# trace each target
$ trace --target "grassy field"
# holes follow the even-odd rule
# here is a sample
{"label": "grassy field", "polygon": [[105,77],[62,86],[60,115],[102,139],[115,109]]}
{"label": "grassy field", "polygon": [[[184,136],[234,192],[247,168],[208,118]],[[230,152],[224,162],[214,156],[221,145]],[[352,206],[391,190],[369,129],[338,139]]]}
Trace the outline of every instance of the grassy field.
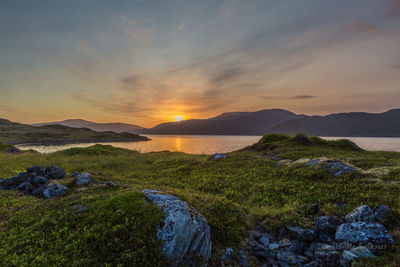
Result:
{"label": "grassy field", "polygon": [[[9,177],[33,165],[49,166],[56,165],[65,169],[68,174],[76,171],[94,173],[95,183],[85,188],[72,187],[72,177],[59,181],[69,187],[67,196],[63,198],[46,200],[24,195],[14,191],[0,191],[0,261],[7,266],[42,266],[72,264],[79,266],[112,266],[129,262],[142,266],[155,266],[163,257],[157,249],[156,228],[163,216],[153,206],[144,206],[144,196],[140,191],[147,188],[169,191],[187,201],[206,218],[211,228],[213,247],[211,266],[218,265],[220,252],[227,246],[239,247],[247,235],[246,231],[258,224],[271,231],[276,231],[279,227],[295,225],[313,227],[313,217],[306,212],[310,204],[318,204],[327,214],[342,216],[361,204],[367,204],[373,207],[384,203],[396,213],[384,223],[396,241],[400,238],[399,218],[400,210],[400,153],[388,152],[366,152],[348,141],[327,141],[317,138],[311,138],[311,145],[305,146],[289,137],[281,135],[265,135],[254,149],[230,153],[226,159],[215,161],[204,155],[165,152],[144,154],[109,146],[98,145],[87,148],[75,148],[50,154],[26,153],[15,154],[0,153],[0,177]],[[280,158],[294,161],[304,158],[326,157],[346,162],[360,168],[360,172],[334,177],[330,176],[327,171],[318,167],[307,167],[303,164],[277,165],[271,154]],[[358,261],[355,265],[400,266],[400,250],[397,244],[374,260]],[[78,214],[73,205],[88,205],[86,213]],[[118,184],[113,188],[103,186],[105,180]]]}
{"label": "grassy field", "polygon": [[113,142],[124,141],[142,141],[149,140],[148,138],[136,134],[128,133],[100,132],[96,132],[86,128],[73,128],[61,125],[50,125],[37,127],[13,122],[0,118],[0,142],[13,144],[32,143],[47,143],[51,144],[56,143],[66,143],[89,142],[107,142],[115,141]]}

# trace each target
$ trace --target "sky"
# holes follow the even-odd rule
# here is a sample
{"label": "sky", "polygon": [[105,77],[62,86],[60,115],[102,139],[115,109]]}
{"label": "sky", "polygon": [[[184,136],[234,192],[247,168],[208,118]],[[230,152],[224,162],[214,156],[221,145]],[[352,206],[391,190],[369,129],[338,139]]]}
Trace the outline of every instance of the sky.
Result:
{"label": "sky", "polygon": [[400,0],[219,0],[114,0],[1,0],[0,5],[0,117],[24,123],[54,121],[72,118],[80,118],[98,122],[124,122],[150,127],[178,116],[184,119],[212,117],[224,112],[282,108],[298,113],[309,114],[323,114],[354,111],[381,112],[394,108],[400,108]]}

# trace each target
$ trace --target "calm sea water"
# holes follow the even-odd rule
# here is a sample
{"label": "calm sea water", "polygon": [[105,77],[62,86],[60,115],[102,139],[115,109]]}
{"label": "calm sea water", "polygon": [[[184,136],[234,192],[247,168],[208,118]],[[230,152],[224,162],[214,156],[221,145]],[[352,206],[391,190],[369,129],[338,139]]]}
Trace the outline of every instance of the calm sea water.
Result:
{"label": "calm sea water", "polygon": [[[116,147],[120,147],[138,151],[143,153],[157,151],[176,151],[194,154],[211,154],[219,152],[224,153],[234,151],[255,143],[262,137],[260,136],[217,136],[185,135],[181,136],[175,135],[148,135],[148,137],[152,139],[151,141],[137,142],[119,142],[101,143],[104,144],[108,144]],[[345,138],[351,140],[361,147],[367,150],[373,150],[400,151],[400,138],[373,138],[365,137],[349,138]],[[84,143],[80,144],[57,145],[51,146],[33,146],[19,145],[18,148],[23,149],[33,149],[43,153],[49,153],[73,147],[86,147],[96,144],[94,143]],[[323,137],[326,139],[341,139],[343,138],[331,137]]]}

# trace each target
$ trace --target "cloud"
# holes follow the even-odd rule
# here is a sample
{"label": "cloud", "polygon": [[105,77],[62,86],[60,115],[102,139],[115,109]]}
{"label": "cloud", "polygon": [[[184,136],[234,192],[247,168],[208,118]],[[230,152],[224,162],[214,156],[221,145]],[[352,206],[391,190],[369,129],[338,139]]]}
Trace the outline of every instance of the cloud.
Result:
{"label": "cloud", "polygon": [[280,99],[297,100],[307,100],[317,98],[317,96],[311,95],[296,95],[294,96],[286,96],[288,97],[280,96],[265,96],[261,98],[269,100],[272,99]]}
{"label": "cloud", "polygon": [[390,68],[395,69],[400,69],[400,64],[396,64],[398,63],[390,65]]}
{"label": "cloud", "polygon": [[389,18],[393,18],[392,17],[396,18],[400,18],[400,0],[392,0],[390,4],[385,13],[385,16]]}
{"label": "cloud", "polygon": [[122,15],[117,16],[117,17],[119,21],[119,27],[122,28],[123,32],[131,37],[135,40],[143,44],[152,41],[157,30],[156,27],[152,26],[151,21],[144,19],[136,18],[132,18]]}
{"label": "cloud", "polygon": [[353,21],[348,25],[348,29],[350,33],[360,34],[363,33],[368,33],[373,32],[377,30],[377,28],[375,25],[363,23],[364,22],[359,22]]}

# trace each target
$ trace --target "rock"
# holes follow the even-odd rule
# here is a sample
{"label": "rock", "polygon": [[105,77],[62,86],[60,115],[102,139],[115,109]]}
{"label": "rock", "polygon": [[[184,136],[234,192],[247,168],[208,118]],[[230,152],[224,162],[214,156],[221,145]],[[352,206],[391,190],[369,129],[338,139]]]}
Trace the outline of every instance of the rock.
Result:
{"label": "rock", "polygon": [[281,159],[283,160],[279,160],[276,164],[278,166],[287,165],[292,163],[292,160],[286,159]]}
{"label": "rock", "polygon": [[323,252],[325,251],[317,251],[315,254],[316,259],[319,264],[325,267],[335,267],[339,266],[339,253],[335,251]]}
{"label": "rock", "polygon": [[45,170],[40,166],[34,166],[26,168],[26,171],[29,173],[35,173],[37,175],[41,176],[45,175]]}
{"label": "rock", "polygon": [[312,229],[305,229],[298,227],[287,227],[287,228],[289,232],[289,237],[292,237],[293,239],[297,239],[305,241],[310,241],[315,239],[316,238],[316,234],[314,230]]}
{"label": "rock", "polygon": [[244,267],[250,267],[250,264],[248,260],[246,255],[243,250],[240,250],[238,254],[238,260],[239,266]]}
{"label": "rock", "polygon": [[31,194],[32,196],[41,197],[46,187],[46,184],[42,185],[38,187],[34,190],[33,190]]}
{"label": "rock", "polygon": [[268,247],[270,243],[270,239],[266,236],[262,236],[259,240],[262,245],[267,248]]}
{"label": "rock", "polygon": [[182,265],[195,266],[204,266],[211,256],[211,251],[210,228],[205,219],[202,215],[198,214],[196,210],[181,200],[177,197],[154,190],[143,190],[148,200],[157,204],[158,208],[162,209],[166,216],[163,225],[159,227],[157,235],[163,241],[162,250],[171,261],[172,266]]}
{"label": "rock", "polygon": [[51,166],[47,168],[46,168],[45,172],[45,176],[49,178],[50,179],[61,179],[66,177],[66,174],[64,170],[59,167],[55,166]]}
{"label": "rock", "polygon": [[394,241],[391,235],[387,231],[385,227],[378,223],[355,222],[353,223],[348,223],[340,225],[337,230],[335,236],[336,241],[340,242],[344,242],[360,244],[366,244],[370,242],[376,244],[382,244],[393,243]]}
{"label": "rock", "polygon": [[361,258],[374,258],[375,256],[370,250],[362,246],[360,246],[349,250],[344,250],[341,257],[340,262],[342,265],[343,266],[348,266],[354,259]]}
{"label": "rock", "polygon": [[303,267],[319,267],[319,265],[317,261],[313,261],[307,264],[303,265]]}
{"label": "rock", "polygon": [[345,218],[346,222],[350,223],[351,222],[371,222],[369,223],[375,222],[375,218],[373,210],[367,205],[363,205],[358,207],[346,215]]}
{"label": "rock", "polygon": [[378,205],[373,211],[375,219],[378,222],[382,222],[385,218],[386,215],[391,212],[391,209],[384,205]]}
{"label": "rock", "polygon": [[34,187],[31,183],[27,183],[25,186],[25,188],[24,193],[27,194],[27,195],[32,193],[36,188],[37,187]]}
{"label": "rock", "polygon": [[297,259],[297,255],[295,253],[288,251],[279,251],[277,255],[277,259],[280,261],[282,261],[286,262],[290,264],[297,264],[298,260]]}
{"label": "rock", "polygon": [[341,162],[333,161],[326,161],[328,162],[324,162],[324,167],[328,170],[329,174],[335,177],[344,174],[348,174],[353,172],[357,170],[357,169],[351,166],[349,166]]}
{"label": "rock", "polygon": [[223,266],[230,265],[233,261],[233,257],[234,251],[232,247],[228,247],[230,248],[226,248],[225,252],[222,254],[221,259],[221,266]]}
{"label": "rock", "polygon": [[312,143],[311,141],[306,135],[302,134],[299,134],[293,137],[293,141],[297,143],[298,144],[305,146],[309,146],[313,144]]}
{"label": "rock", "polygon": [[338,226],[344,222],[339,218],[335,216],[320,216],[322,217],[318,217],[315,221],[315,226],[321,231],[331,233],[335,233]]}
{"label": "rock", "polygon": [[41,176],[37,176],[32,179],[32,184],[37,187],[47,183],[48,181],[49,180],[45,177]]}
{"label": "rock", "polygon": [[319,240],[325,243],[330,243],[334,242],[335,238],[334,233],[324,232],[320,231],[318,235]]}
{"label": "rock", "polygon": [[222,153],[216,153],[209,158],[215,160],[223,159],[227,158],[227,155]]}
{"label": "rock", "polygon": [[115,183],[114,183],[110,181],[105,181],[104,184],[106,186],[115,187],[116,186]]}
{"label": "rock", "polygon": [[272,250],[277,250],[278,249],[280,245],[277,243],[270,243],[269,245],[269,249]]}
{"label": "rock", "polygon": [[317,159],[313,159],[311,160],[304,164],[306,165],[304,166],[311,167],[318,165],[320,162],[321,161]]}
{"label": "rock", "polygon": [[79,175],[81,173],[77,171],[74,172],[70,175],[74,177]]}
{"label": "rock", "polygon": [[87,185],[92,181],[90,177],[90,174],[88,173],[82,173],[84,174],[79,174],[76,179],[76,184],[79,185]]}
{"label": "rock", "polygon": [[64,196],[66,193],[67,188],[65,186],[57,184],[52,184],[43,191],[43,196],[44,194],[45,198],[51,198],[55,197]]}

